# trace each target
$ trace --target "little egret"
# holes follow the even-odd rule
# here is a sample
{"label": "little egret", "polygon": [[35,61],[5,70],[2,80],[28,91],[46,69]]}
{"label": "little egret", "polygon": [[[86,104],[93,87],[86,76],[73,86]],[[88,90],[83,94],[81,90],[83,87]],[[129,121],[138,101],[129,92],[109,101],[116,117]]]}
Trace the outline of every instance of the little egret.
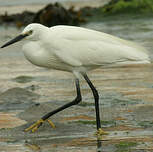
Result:
{"label": "little egret", "polygon": [[150,60],[145,48],[134,43],[108,34],[84,28],[72,26],[66,26],[60,25],[49,28],[39,24],[34,23],[27,26],[20,35],[11,40],[2,46],[0,47],[3,48],[23,39],[27,40],[23,46],[23,52],[27,60],[28,60],[33,64],[42,67],[65,71],[73,73],[75,77],[75,81],[77,96],[73,101],[66,104],[50,112],[45,115],[39,120],[31,126],[24,131],[28,131],[30,130],[33,132],[37,130],[41,126],[44,121],[48,121],[51,126],[54,127],[54,125],[48,118],[57,113],[71,106],[78,104],[82,99],[80,88],[79,80],[80,76],[83,76],[92,91],[94,97],[95,103],[96,118],[97,132],[99,135],[104,133],[101,128],[100,116],[99,107],[99,97],[98,93],[96,89],[88,77],[86,73],[90,70],[100,67],[114,66],[134,64],[145,64],[150,63]]}

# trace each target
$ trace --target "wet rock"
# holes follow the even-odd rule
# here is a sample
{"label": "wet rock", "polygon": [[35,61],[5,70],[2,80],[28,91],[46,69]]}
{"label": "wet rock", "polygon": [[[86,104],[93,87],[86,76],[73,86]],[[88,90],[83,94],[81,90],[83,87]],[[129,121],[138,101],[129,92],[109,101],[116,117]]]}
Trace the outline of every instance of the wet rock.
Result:
{"label": "wet rock", "polygon": [[14,88],[10,89],[0,94],[0,98],[1,104],[0,109],[1,111],[10,110],[19,110],[27,108],[28,106],[34,104],[34,100],[38,99],[39,97],[39,95],[35,93],[25,90],[27,89],[19,88]]}
{"label": "wet rock", "polygon": [[24,25],[30,24],[33,20],[35,13],[27,11],[22,12],[24,13],[16,14],[8,15],[7,12],[5,14],[0,16],[0,21],[1,25],[3,23],[8,23],[6,24],[13,23],[18,27],[20,27]]}
{"label": "wet rock", "polygon": [[83,7],[85,8],[81,8],[79,11],[82,17],[83,15],[84,18],[93,16],[94,14],[94,10],[96,10],[96,8],[88,7]]}
{"label": "wet rock", "polygon": [[95,21],[108,18],[109,16],[111,17],[116,15],[118,18],[119,16],[117,15],[125,16],[130,16],[130,18],[134,16],[138,16],[142,17],[143,14],[143,17],[152,17],[153,9],[152,10],[153,1],[149,1],[129,0],[110,0],[106,5],[98,7],[85,7],[80,9],[79,11],[82,17],[86,19],[86,21]]}
{"label": "wet rock", "polygon": [[137,14],[141,13],[142,14],[149,14],[153,12],[152,5],[153,5],[153,1],[147,1],[143,0],[145,1],[133,0],[111,0],[110,2],[103,7],[101,7],[101,12],[105,13],[106,14],[112,14],[110,15],[119,14],[127,14],[132,13]]}
{"label": "wet rock", "polygon": [[29,107],[22,112],[18,115],[19,117],[20,118],[29,122],[33,122],[35,120],[39,119],[48,112],[51,112],[49,111],[54,110],[54,104],[52,103],[50,103],[36,104],[38,103],[34,104]]}
{"label": "wet rock", "polygon": [[0,16],[0,24],[5,23],[12,23],[19,27],[27,25],[31,23],[40,23],[44,25],[49,27],[51,26],[60,25],[58,24],[67,25],[77,25],[85,21],[82,17],[80,11],[76,11],[75,12],[74,7],[69,8],[71,9],[66,9],[61,5],[58,3],[54,3],[56,4],[50,4],[46,6],[46,7],[35,13],[27,11],[25,11],[22,13],[18,14],[8,15],[7,12],[3,15]]}
{"label": "wet rock", "polygon": [[79,24],[81,20],[79,16],[76,11],[72,10],[74,9],[72,8],[68,10],[63,7],[59,3],[55,3],[55,5],[51,4],[47,5],[46,7],[42,9],[37,13],[36,14],[34,19],[33,22],[41,23],[42,24],[50,27],[51,26],[62,24],[65,25],[77,25]]}

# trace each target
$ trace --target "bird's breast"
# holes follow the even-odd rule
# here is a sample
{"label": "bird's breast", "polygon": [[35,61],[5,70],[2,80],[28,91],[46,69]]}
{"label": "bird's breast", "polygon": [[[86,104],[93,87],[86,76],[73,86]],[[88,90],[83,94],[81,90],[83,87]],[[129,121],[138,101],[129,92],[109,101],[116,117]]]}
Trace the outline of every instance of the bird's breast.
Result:
{"label": "bird's breast", "polygon": [[23,45],[23,51],[26,58],[28,60],[33,64],[39,66],[46,67],[50,66],[48,64],[49,56],[51,59],[51,55],[49,55],[47,51],[42,47],[41,48],[41,44],[40,46],[39,43],[34,42],[30,42],[28,43]]}
{"label": "bird's breast", "polygon": [[48,49],[42,46],[38,43],[34,42],[30,42],[23,45],[23,51],[25,56],[27,60],[31,62],[32,64],[42,67],[50,68],[59,70],[68,71],[72,71],[72,67],[66,64],[55,55],[54,54],[50,47],[49,49],[48,47]]}

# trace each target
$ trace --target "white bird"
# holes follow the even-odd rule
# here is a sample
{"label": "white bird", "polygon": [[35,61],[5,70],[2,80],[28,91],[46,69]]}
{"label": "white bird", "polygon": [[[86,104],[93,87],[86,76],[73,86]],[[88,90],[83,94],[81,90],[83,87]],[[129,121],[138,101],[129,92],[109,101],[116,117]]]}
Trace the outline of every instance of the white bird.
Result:
{"label": "white bird", "polygon": [[96,89],[88,77],[86,73],[90,70],[100,67],[114,66],[134,64],[147,64],[151,62],[145,48],[134,43],[108,34],[84,28],[72,26],[66,26],[60,25],[49,28],[42,25],[33,23],[27,26],[20,35],[3,45],[1,48],[3,48],[18,41],[23,39],[27,40],[23,46],[23,52],[25,56],[32,64],[43,67],[66,71],[73,73],[75,77],[77,96],[73,101],[66,104],[55,110],[48,113],[39,120],[33,125],[24,130],[27,131],[32,130],[32,133],[39,128],[46,119],[54,128],[54,125],[48,118],[56,113],[65,109],[73,105],[77,104],[82,100],[79,81],[80,75],[82,75],[88,84],[92,91],[95,101],[96,119],[98,135],[102,133],[99,110],[99,97],[98,93]]}

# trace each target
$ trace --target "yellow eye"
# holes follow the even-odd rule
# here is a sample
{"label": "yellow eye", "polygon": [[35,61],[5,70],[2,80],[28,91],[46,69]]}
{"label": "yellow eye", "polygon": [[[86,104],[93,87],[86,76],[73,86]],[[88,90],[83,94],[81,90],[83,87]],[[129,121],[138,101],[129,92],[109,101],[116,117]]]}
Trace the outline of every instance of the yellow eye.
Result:
{"label": "yellow eye", "polygon": [[30,36],[33,32],[33,30],[30,30],[28,33]]}

